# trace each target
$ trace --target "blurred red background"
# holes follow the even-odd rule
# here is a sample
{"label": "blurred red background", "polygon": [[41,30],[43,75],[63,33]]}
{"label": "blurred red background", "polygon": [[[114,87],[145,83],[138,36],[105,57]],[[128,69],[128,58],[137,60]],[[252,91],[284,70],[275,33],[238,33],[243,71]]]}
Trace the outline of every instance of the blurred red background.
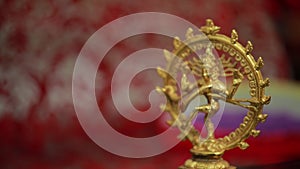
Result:
{"label": "blurred red background", "polygon": [[[184,1],[177,0],[173,1],[146,0],[142,1],[102,0],[96,1],[71,0],[61,1],[47,0],[43,1],[33,0],[0,0],[0,157],[0,168],[6,169],[15,168],[80,168],[84,169],[99,168],[109,169],[122,168],[176,168],[190,157],[189,150],[191,146],[189,142],[182,142],[170,151],[154,157],[143,159],[132,159],[119,157],[103,150],[90,140],[81,127],[78,121],[73,107],[71,90],[72,84],[72,75],[75,61],[83,45],[94,32],[107,23],[122,16],[138,12],[154,11],[173,14],[183,18],[200,27],[205,23],[205,19],[210,18],[214,20],[216,24],[222,26],[222,33],[229,34],[232,28],[237,29],[241,41],[244,45],[247,40],[251,40],[254,46],[253,55],[264,57],[265,63],[263,73],[275,81],[277,102],[289,103],[293,108],[287,106],[283,108],[275,105],[269,109],[277,112],[266,125],[265,133],[256,139],[250,139],[250,147],[247,151],[234,150],[227,153],[224,158],[239,166],[267,165],[289,161],[298,161],[300,156],[299,135],[300,123],[300,115],[297,109],[298,98],[299,93],[295,92],[290,95],[281,95],[290,88],[299,91],[299,84],[289,81],[298,81],[300,77],[298,50],[300,35],[300,2],[296,0],[274,0],[254,1],[238,0],[206,1],[202,0]],[[144,126],[121,119],[112,105],[109,83],[115,67],[122,59],[132,52],[148,47],[169,48],[172,40],[156,36],[142,35],[125,40],[114,47],[106,57],[98,70],[103,76],[97,82],[97,94],[99,103],[107,117],[113,122],[118,121],[117,129],[129,135],[142,137],[146,135],[154,135],[165,130],[165,126],[158,121]],[[145,109],[148,103],[139,103],[140,109]],[[289,102],[290,97],[296,98]]]}

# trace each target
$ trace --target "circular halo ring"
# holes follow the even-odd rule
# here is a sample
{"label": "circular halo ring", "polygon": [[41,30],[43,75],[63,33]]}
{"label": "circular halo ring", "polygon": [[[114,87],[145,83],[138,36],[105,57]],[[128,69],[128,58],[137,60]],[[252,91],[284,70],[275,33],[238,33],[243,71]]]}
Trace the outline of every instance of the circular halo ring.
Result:
{"label": "circular halo ring", "polygon": [[[263,64],[261,57],[256,62],[251,54],[253,48],[251,42],[248,42],[247,46],[245,47],[236,40],[238,39],[233,36],[229,37],[222,34],[206,32],[206,36],[198,35],[194,35],[189,37],[177,46],[173,52],[174,56],[184,58],[188,56],[190,51],[195,50],[190,48],[198,45],[196,44],[201,44],[208,39],[211,41],[216,50],[224,52],[235,59],[239,63],[242,68],[243,72],[243,76],[246,76],[249,82],[250,91],[250,95],[255,102],[256,103],[249,103],[257,109],[255,111],[249,110],[239,127],[225,136],[217,139],[213,144],[217,144],[226,145],[222,148],[223,151],[234,148],[239,147],[242,149],[246,149],[249,145],[245,141],[250,135],[255,137],[261,132],[255,129],[259,122],[264,122],[267,116],[267,115],[262,113],[263,107],[264,104],[268,104],[270,101],[270,96],[265,96],[264,88],[269,85],[269,79],[264,80],[260,69]],[[171,69],[176,69],[176,66],[173,64],[176,57],[173,57],[173,60],[170,61],[170,65],[167,66],[166,71],[169,72],[175,72]],[[164,83],[165,86],[174,85],[169,83],[173,81],[166,79],[165,78]],[[175,101],[176,102],[170,103],[178,107],[179,102]],[[234,29],[232,34],[236,33]],[[167,79],[170,76],[166,76]],[[197,50],[197,47],[194,48]]]}

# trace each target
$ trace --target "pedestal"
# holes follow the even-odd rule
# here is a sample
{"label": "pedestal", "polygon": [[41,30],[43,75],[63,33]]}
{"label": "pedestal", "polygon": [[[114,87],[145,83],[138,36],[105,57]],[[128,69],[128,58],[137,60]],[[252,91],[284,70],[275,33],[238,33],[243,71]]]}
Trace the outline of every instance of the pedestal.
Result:
{"label": "pedestal", "polygon": [[179,169],[236,169],[236,167],[230,165],[227,161],[222,159],[223,158],[209,158],[201,157],[197,156],[197,157],[194,156],[193,158],[186,161],[184,165],[179,167]]}

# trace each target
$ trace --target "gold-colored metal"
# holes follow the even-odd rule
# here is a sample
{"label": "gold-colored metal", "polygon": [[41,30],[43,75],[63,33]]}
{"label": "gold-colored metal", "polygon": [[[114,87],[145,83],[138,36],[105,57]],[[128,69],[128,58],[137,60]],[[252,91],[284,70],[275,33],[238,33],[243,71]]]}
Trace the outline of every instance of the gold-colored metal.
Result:
{"label": "gold-colored metal", "polygon": [[[167,103],[161,106],[162,109],[170,114],[171,118],[167,123],[178,128],[181,132],[179,138],[186,139],[192,142],[193,146],[191,150],[193,158],[186,161],[179,169],[231,169],[236,167],[230,165],[227,161],[223,160],[222,156],[226,150],[232,149],[238,147],[244,150],[250,146],[244,141],[250,136],[257,137],[261,132],[255,129],[259,122],[263,122],[267,119],[267,114],[262,114],[263,106],[270,103],[271,97],[265,95],[264,89],[271,83],[268,78],[264,79],[260,71],[263,65],[263,61],[260,56],[256,62],[251,54],[253,47],[252,43],[248,41],[245,47],[238,42],[238,33],[233,29],[230,37],[219,33],[220,27],[214,25],[212,19],[206,19],[206,25],[200,29],[206,36],[202,34],[195,34],[194,30],[189,28],[186,33],[186,40],[181,40],[177,37],[173,39],[174,50],[171,52],[164,49],[164,53],[167,63],[166,67],[157,69],[158,74],[163,78],[165,85],[156,89],[167,97]],[[239,127],[224,137],[216,138],[214,132],[215,128],[211,118],[220,110],[220,101],[224,101],[231,104],[244,108],[248,111]],[[199,113],[204,113],[204,123],[207,133],[206,139],[193,125],[193,122]],[[206,103],[195,107],[194,110],[187,115],[184,113],[192,101],[199,96],[204,96],[206,99]],[[236,93],[243,82],[247,82],[249,86],[249,98],[237,98]],[[226,84],[220,79],[225,78],[231,82]],[[221,53],[220,57],[216,59],[217,56],[214,51]],[[191,83],[190,75],[196,79]],[[175,79],[180,75],[180,83]],[[206,38],[211,42],[208,43]]]}

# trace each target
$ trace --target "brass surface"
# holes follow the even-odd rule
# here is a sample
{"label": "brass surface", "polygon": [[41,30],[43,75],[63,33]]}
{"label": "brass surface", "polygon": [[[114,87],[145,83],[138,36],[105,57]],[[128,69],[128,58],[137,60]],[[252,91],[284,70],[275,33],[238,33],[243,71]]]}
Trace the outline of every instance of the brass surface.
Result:
{"label": "brass surface", "polygon": [[[186,40],[181,40],[177,37],[174,38],[174,51],[169,51],[165,50],[164,53],[167,63],[166,68],[157,68],[157,72],[164,82],[164,86],[157,87],[157,91],[164,94],[167,99],[166,104],[161,106],[164,111],[170,114],[171,118],[168,122],[169,125],[176,127],[180,130],[181,134],[178,138],[187,139],[194,145],[191,151],[193,158],[188,160],[179,168],[186,169],[230,169],[235,167],[229,165],[229,163],[222,159],[223,153],[227,150],[235,148],[246,149],[249,145],[244,141],[250,136],[256,137],[261,132],[255,128],[259,122],[263,122],[267,119],[267,114],[262,114],[263,106],[270,103],[271,97],[264,94],[265,87],[269,86],[270,82],[268,78],[264,79],[260,70],[263,65],[263,61],[261,57],[255,60],[251,53],[253,49],[253,45],[249,40],[245,46],[238,42],[238,34],[236,30],[232,30],[230,37],[219,33],[221,27],[215,26],[212,20],[206,19],[206,25],[200,29],[204,34],[197,34],[190,28],[186,31]],[[215,127],[211,119],[220,109],[220,102],[222,101],[246,109],[247,113],[238,128],[223,137],[215,138]],[[193,122],[199,113],[204,113],[204,124],[207,133],[205,139],[202,135],[201,131],[194,127]],[[206,100],[205,104],[199,103],[189,115],[184,113],[191,102],[198,96],[203,96]],[[242,83],[248,83],[249,89],[249,98],[238,98],[236,94],[239,88]],[[191,81],[190,76],[195,78],[194,82]],[[225,77],[228,83],[223,82]],[[178,76],[180,80],[177,83]]]}

